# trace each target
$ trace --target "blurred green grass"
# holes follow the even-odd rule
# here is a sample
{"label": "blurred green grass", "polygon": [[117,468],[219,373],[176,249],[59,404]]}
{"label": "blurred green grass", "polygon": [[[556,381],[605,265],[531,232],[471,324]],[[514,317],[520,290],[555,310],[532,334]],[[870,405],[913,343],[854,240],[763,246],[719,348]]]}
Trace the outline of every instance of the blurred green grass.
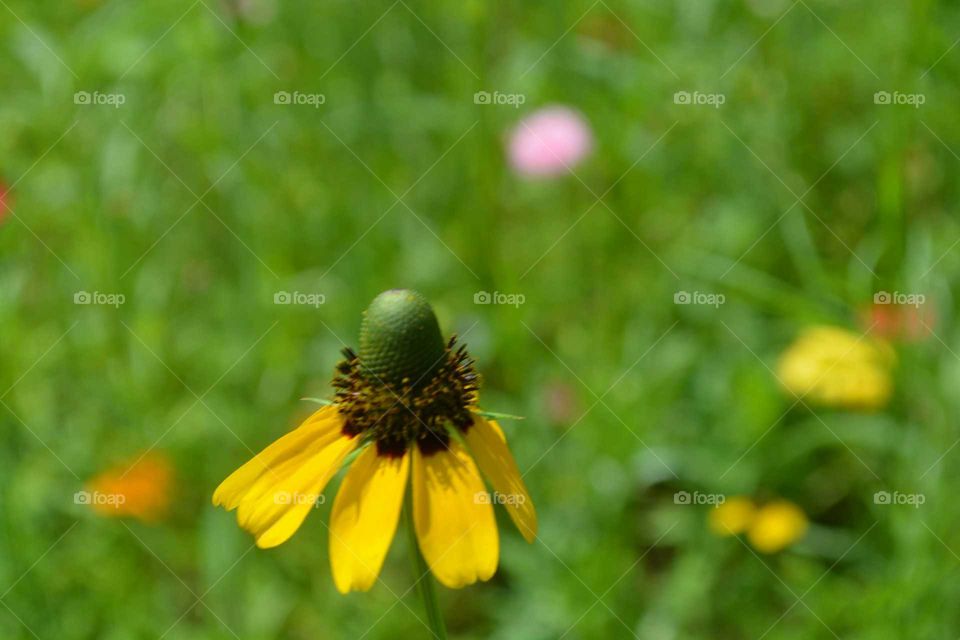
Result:
{"label": "blurred green grass", "polygon": [[[341,598],[329,578],[324,506],[280,549],[262,553],[209,498],[220,479],[310,411],[302,396],[324,396],[341,347],[355,344],[360,312],[379,290],[416,287],[434,301],[445,331],[463,333],[485,377],[484,405],[528,418],[505,426],[541,517],[541,542],[528,547],[501,517],[501,568],[492,583],[442,595],[452,636],[465,638],[720,637],[944,637],[955,632],[960,509],[954,499],[959,367],[953,284],[960,274],[956,209],[959,159],[957,6],[931,0],[887,4],[814,2],[572,3],[567,5],[301,2],[6,2],[0,9],[4,97],[0,104],[0,178],[16,186],[0,234],[0,287],[3,503],[0,550],[0,636],[14,638],[283,638],[425,635],[402,540],[398,540],[372,593]],[[857,314],[878,290],[923,291],[937,308],[936,338],[900,347],[896,399],[884,413],[865,415],[793,407],[767,368],[800,328],[815,321],[857,327]],[[174,514],[163,526],[99,519],[71,497],[96,472],[154,446],[174,458],[180,479]],[[598,148],[573,177],[528,184],[510,173],[502,152],[506,134],[524,114],[549,103],[572,104],[593,123]],[[797,548],[768,558],[706,531],[706,508],[675,505],[675,490],[787,497],[805,508],[815,527]],[[683,90],[725,94],[721,109],[676,105],[672,94]],[[874,505],[877,490],[925,493],[920,509]],[[320,292],[327,298],[320,308],[273,305],[276,291]],[[724,293],[721,308],[673,305],[677,290]],[[523,293],[520,308],[473,305],[479,290]],[[877,90],[925,94],[920,108],[874,105]],[[524,94],[521,109],[473,104],[479,90]],[[74,305],[76,291],[123,293],[121,308]],[[325,94],[320,108],[274,104],[277,90]],[[74,104],[75,91],[122,93],[121,108]]]}

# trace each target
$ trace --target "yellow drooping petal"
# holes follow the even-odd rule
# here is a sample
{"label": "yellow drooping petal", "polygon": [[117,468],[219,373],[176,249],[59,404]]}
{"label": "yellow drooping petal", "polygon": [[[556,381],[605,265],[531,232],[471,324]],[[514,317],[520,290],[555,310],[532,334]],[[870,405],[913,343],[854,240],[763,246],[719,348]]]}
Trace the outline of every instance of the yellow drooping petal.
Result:
{"label": "yellow drooping petal", "polygon": [[234,472],[220,484],[214,493],[212,499],[215,506],[224,506],[228,511],[238,507],[240,502],[258,479],[271,469],[275,471],[277,466],[296,457],[318,440],[328,440],[340,433],[343,423],[336,408],[332,405],[323,407],[311,415],[297,428],[278,439]]}
{"label": "yellow drooping petal", "polygon": [[270,548],[283,543],[295,533],[311,510],[317,506],[319,498],[330,479],[340,468],[345,458],[357,445],[357,439],[342,436],[311,457],[305,457],[299,470],[289,476],[277,474],[269,489],[250,501],[241,503],[238,513],[238,522],[245,528],[255,534],[257,547]]}
{"label": "yellow drooping petal", "polygon": [[720,536],[730,536],[740,534],[747,530],[753,521],[757,510],[755,504],[750,498],[743,496],[736,496],[728,499],[709,512],[709,525],[712,532]]}
{"label": "yellow drooping petal", "polygon": [[238,508],[237,520],[241,527],[255,535],[257,547],[270,548],[285,542],[299,527],[310,511],[317,503],[320,495],[332,476],[338,471],[344,459],[357,446],[357,439],[341,434],[342,420],[334,407],[325,407],[309,418],[296,430],[282,437],[228,477],[214,493],[213,504],[222,504],[229,510]]}
{"label": "yellow drooping petal", "polygon": [[891,370],[895,362],[894,351],[885,342],[866,336],[860,336],[839,327],[820,326],[805,330],[782,355],[777,365],[777,376],[787,391],[801,398],[806,398],[821,405],[856,409],[879,409],[885,405],[892,393],[893,386]]}
{"label": "yellow drooping petal", "polygon": [[329,530],[329,544],[332,572],[337,590],[344,594],[352,590],[366,591],[371,588],[378,576],[396,530],[408,478],[410,454],[406,453],[401,457],[378,456],[376,445],[370,445],[354,460],[339,489],[334,502]]}
{"label": "yellow drooping petal", "polygon": [[796,542],[804,536],[808,528],[808,520],[803,511],[795,504],[786,500],[777,500],[761,507],[757,512],[747,532],[748,539],[754,548],[763,553],[774,553]]}
{"label": "yellow drooping petal", "polygon": [[486,491],[478,470],[470,456],[458,442],[451,440],[446,450],[425,455],[415,446],[413,450],[413,503],[415,528],[420,549],[435,577],[448,588],[459,588],[473,583],[477,580],[488,580],[496,571],[499,553],[498,533],[492,507],[485,498]]}
{"label": "yellow drooping petal", "polygon": [[491,502],[503,504],[517,528],[528,542],[534,542],[537,532],[537,519],[534,506],[515,461],[509,449],[502,430],[496,422],[473,414],[474,423],[467,431],[465,438],[471,453],[480,469],[495,490]]}

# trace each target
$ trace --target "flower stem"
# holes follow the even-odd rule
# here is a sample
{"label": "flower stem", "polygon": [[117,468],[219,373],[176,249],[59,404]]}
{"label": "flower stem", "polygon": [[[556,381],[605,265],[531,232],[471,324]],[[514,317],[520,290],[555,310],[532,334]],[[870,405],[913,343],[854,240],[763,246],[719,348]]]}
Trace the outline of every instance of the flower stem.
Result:
{"label": "flower stem", "polygon": [[404,506],[405,518],[414,566],[414,575],[417,587],[423,601],[432,635],[437,640],[447,640],[447,635],[445,625],[439,603],[433,577],[430,573],[429,568],[419,549],[416,534],[413,515],[412,502],[408,494]]}

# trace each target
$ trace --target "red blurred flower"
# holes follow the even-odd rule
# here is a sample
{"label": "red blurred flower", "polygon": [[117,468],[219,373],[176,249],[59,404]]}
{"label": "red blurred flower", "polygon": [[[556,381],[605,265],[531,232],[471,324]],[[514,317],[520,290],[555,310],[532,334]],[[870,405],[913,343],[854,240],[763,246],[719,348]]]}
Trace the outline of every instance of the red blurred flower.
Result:
{"label": "red blurred flower", "polygon": [[894,341],[917,341],[925,338],[933,332],[936,321],[936,315],[932,306],[928,302],[921,304],[873,303],[861,313],[861,324],[876,337]]}
{"label": "red blurred flower", "polygon": [[0,181],[0,224],[4,221],[10,212],[9,206],[10,202],[10,189],[4,182]]}

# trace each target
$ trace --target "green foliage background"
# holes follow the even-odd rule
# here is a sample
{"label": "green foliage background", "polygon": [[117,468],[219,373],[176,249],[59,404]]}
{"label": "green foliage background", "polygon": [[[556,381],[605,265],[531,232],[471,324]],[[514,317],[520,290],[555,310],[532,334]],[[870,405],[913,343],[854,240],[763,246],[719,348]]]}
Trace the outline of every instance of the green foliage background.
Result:
{"label": "green foliage background", "polygon": [[[426,638],[402,533],[373,591],[342,598],[329,578],[324,505],[285,546],[264,553],[209,498],[220,479],[311,411],[301,396],[326,396],[339,349],[356,343],[360,312],[381,289],[418,288],[434,302],[445,331],[462,333],[485,377],[484,406],[528,418],[504,425],[541,517],[540,541],[529,547],[501,516],[501,569],[490,583],[440,594],[452,636],[460,638],[956,638],[960,558],[957,427],[960,338],[953,322],[960,257],[957,210],[960,7],[947,1],[703,0],[696,2],[357,2],[3,0],[0,5],[0,177],[14,188],[0,234],[0,477],[0,638]],[[936,309],[935,335],[899,347],[895,398],[886,411],[870,414],[811,409],[782,393],[771,370],[779,353],[802,327],[821,321],[861,331],[859,313],[878,290],[922,292]],[[72,498],[89,477],[150,447],[174,458],[179,480],[174,513],[160,526],[98,517]],[[517,178],[504,161],[504,140],[522,116],[553,102],[575,106],[593,123],[596,152],[572,176],[534,183]],[[801,545],[769,557],[707,532],[707,506],[676,505],[675,491],[787,497],[807,511],[814,525]],[[924,494],[922,507],[876,505],[872,494],[882,490]],[[721,108],[674,104],[677,90],[725,94]],[[276,291],[322,292],[321,307],[274,305]],[[74,305],[77,291],[123,293],[120,308]],[[720,308],[672,303],[677,290],[723,293]],[[476,91],[524,94],[522,108],[474,104]],[[478,290],[523,294],[520,307],[474,305]],[[274,104],[276,91],[325,94],[320,107]],[[76,105],[76,91],[122,93],[123,106]],[[876,91],[924,94],[921,107],[874,104]]]}

